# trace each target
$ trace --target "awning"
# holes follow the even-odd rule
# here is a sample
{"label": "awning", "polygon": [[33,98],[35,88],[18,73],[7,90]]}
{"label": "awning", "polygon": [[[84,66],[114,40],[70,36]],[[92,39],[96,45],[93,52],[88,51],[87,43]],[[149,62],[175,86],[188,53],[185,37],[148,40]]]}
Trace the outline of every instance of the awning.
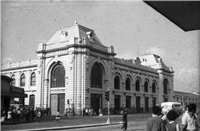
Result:
{"label": "awning", "polygon": [[10,97],[15,98],[28,97],[27,94],[22,93],[10,92],[2,92],[1,95],[1,97]]}

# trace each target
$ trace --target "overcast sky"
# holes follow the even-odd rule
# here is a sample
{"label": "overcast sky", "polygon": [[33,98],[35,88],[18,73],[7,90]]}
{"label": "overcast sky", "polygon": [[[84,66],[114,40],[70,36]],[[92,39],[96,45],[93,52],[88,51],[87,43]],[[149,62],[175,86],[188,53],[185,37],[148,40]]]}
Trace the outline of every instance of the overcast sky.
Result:
{"label": "overcast sky", "polygon": [[174,86],[175,90],[189,92],[198,91],[200,87],[199,84],[200,79],[199,74],[199,64],[200,66],[199,56],[200,30],[186,32],[184,31],[166,18],[142,1],[108,1],[110,2],[103,1],[93,2],[95,1],[83,2],[78,1],[74,2],[66,2],[50,0],[41,2],[37,1],[27,2],[23,0],[19,2],[2,2],[2,16],[1,14],[2,34],[1,49],[2,55],[1,62],[4,63],[23,61],[30,59],[36,59],[36,52],[38,44],[42,42],[45,43],[53,36],[56,31],[73,25],[75,20],[81,25],[93,29],[100,40],[105,46],[109,46],[113,45],[118,58],[129,59],[144,54],[150,49],[150,52],[161,56],[164,62],[168,67],[172,66],[175,72],[174,75]]}

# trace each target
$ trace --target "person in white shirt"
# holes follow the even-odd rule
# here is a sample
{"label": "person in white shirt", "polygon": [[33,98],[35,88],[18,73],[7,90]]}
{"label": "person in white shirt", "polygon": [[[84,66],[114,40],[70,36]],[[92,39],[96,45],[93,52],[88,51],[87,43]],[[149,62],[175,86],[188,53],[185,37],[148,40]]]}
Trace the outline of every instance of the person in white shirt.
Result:
{"label": "person in white shirt", "polygon": [[194,104],[189,104],[188,106],[188,110],[183,114],[182,121],[183,131],[197,131],[197,115],[195,114],[196,112],[196,105]]}
{"label": "person in white shirt", "polygon": [[59,109],[56,114],[56,121],[59,121],[60,120],[60,116]]}

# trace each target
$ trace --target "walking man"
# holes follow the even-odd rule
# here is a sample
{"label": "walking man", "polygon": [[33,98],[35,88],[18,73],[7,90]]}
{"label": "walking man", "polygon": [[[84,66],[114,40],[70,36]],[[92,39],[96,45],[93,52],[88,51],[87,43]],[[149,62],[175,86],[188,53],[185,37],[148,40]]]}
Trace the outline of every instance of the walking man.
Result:
{"label": "walking man", "polygon": [[123,123],[122,127],[123,131],[126,131],[127,129],[128,120],[127,119],[127,111],[125,110],[123,111],[123,115],[122,119]]}
{"label": "walking man", "polygon": [[163,120],[161,119],[160,114],[161,116],[161,111],[162,111],[160,107],[158,106],[154,106],[152,109],[153,113],[152,117],[147,120],[147,122],[146,131],[166,131],[165,125]]}

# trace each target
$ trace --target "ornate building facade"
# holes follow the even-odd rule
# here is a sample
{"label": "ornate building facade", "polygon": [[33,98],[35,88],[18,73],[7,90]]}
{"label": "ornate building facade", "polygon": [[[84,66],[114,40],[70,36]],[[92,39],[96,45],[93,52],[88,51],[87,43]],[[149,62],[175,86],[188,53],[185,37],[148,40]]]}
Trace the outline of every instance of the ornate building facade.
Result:
{"label": "ornate building facade", "polygon": [[83,109],[88,108],[92,108],[97,114],[99,109],[103,109],[106,113],[107,104],[107,100],[105,100],[105,92],[109,89],[110,101],[110,109],[112,114],[123,108],[128,108],[133,112],[149,112],[151,107],[164,101],[174,101],[173,70],[165,65],[160,56],[148,52],[145,54],[129,60],[121,59],[115,57],[114,46],[108,47],[104,46],[98,38],[93,30],[75,23],[75,25],[70,27],[59,30],[53,36],[47,43],[40,43],[36,52],[37,54],[37,59],[3,65],[2,64],[1,74],[9,76],[13,79],[12,85],[24,88],[25,92],[29,96],[25,100],[25,104],[37,107],[51,108],[51,114],[55,114],[58,109],[61,114],[65,114],[66,109],[69,108],[73,109],[77,114],[81,114]]}

